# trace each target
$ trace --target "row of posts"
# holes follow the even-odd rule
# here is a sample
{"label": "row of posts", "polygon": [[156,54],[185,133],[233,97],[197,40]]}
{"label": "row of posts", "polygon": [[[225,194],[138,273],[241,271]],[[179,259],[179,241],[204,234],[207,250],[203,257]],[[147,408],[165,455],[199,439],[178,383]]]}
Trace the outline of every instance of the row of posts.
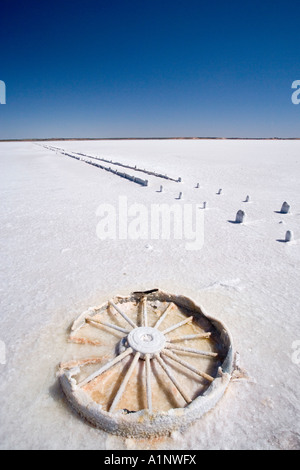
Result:
{"label": "row of posts", "polygon": [[[236,214],[235,223],[240,224],[242,224],[245,220],[246,215],[245,211],[241,210],[238,210]],[[285,214],[286,214],[290,212],[290,205],[285,201],[282,205],[281,209],[278,213]],[[284,242],[289,242],[293,240],[294,236],[292,231],[288,230],[286,233]],[[246,203],[250,202],[250,197],[251,196],[247,195],[244,201]],[[205,200],[203,203],[203,209],[207,209],[207,203]],[[182,192],[179,192],[178,200],[182,200]],[[217,193],[217,195],[221,195],[222,193],[222,189],[221,187]],[[163,187],[164,186],[160,185],[160,191],[158,192],[163,192]],[[197,183],[196,188],[197,190],[199,187],[199,183]]]}

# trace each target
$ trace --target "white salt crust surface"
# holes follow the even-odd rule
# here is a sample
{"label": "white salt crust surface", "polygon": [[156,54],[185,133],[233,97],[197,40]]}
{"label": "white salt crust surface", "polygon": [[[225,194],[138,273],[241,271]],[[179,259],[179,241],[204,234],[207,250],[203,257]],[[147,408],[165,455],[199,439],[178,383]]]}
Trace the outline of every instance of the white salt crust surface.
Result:
{"label": "white salt crust surface", "polygon": [[[0,340],[6,344],[6,364],[0,364],[0,449],[300,449],[300,365],[293,362],[293,341],[300,340],[299,315],[300,209],[299,185],[300,167],[300,141],[225,141],[146,140],[142,141],[110,141],[50,142],[67,150],[99,156],[182,178],[181,184],[148,176],[149,186],[143,187],[94,167],[48,150],[33,143],[0,143],[1,239],[1,281]],[[209,313],[224,322],[231,332],[236,350],[240,353],[241,367],[247,371],[250,379],[232,382],[217,406],[184,432],[177,430],[171,436],[148,440],[126,439],[108,434],[89,425],[70,409],[57,382],[56,373],[59,362],[76,356],[79,346],[66,343],[68,328],[75,318],[89,306],[98,305],[112,296],[155,287],[191,297]],[[205,211],[204,246],[200,251],[186,251],[185,240],[98,240],[95,230],[100,218],[95,213],[100,204],[109,203],[117,206],[119,196],[128,196],[128,204],[176,203],[179,191],[183,192],[183,203],[208,203]],[[238,209],[246,210],[246,224],[232,224]],[[291,204],[291,213],[284,215],[278,213],[284,200]],[[290,243],[282,243],[286,230],[293,230],[295,239]],[[242,203],[249,193],[252,203]],[[162,183],[165,192],[158,192]],[[222,195],[216,194],[222,188]]]}

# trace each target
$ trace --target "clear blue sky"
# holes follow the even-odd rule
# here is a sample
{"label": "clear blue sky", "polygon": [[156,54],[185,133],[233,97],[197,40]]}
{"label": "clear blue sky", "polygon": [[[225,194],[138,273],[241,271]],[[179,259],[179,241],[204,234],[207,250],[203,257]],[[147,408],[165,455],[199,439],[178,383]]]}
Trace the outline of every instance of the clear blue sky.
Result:
{"label": "clear blue sky", "polygon": [[175,0],[92,0],[28,1],[0,0],[0,80],[5,81],[7,89],[7,105],[0,105],[0,139],[20,138],[74,137],[226,136],[265,137],[300,137],[300,105],[292,105],[292,82],[300,79],[300,1],[231,0],[227,1]]}

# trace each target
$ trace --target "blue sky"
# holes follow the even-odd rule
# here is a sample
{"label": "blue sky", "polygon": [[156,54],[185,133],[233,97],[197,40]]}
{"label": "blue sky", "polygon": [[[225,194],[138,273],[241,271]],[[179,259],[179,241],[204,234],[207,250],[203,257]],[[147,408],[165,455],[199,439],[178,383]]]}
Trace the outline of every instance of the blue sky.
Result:
{"label": "blue sky", "polygon": [[92,0],[30,1],[0,0],[0,79],[6,83],[6,105],[0,105],[0,139],[22,138],[77,137],[159,137],[169,136],[300,137],[300,105],[291,104],[292,82],[300,79],[300,1],[252,1],[150,0]]}

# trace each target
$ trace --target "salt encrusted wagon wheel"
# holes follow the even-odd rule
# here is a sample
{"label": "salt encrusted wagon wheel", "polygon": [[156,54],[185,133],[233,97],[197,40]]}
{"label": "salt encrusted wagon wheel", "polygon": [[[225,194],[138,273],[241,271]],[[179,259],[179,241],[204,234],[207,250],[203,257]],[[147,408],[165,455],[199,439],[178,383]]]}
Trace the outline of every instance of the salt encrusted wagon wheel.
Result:
{"label": "salt encrusted wagon wheel", "polygon": [[136,292],[127,297],[118,297],[83,313],[73,325],[69,340],[80,345],[76,348],[87,348],[99,355],[68,362],[60,365],[59,376],[62,387],[67,397],[79,413],[95,425],[112,433],[135,437],[150,436],[168,433],[177,428],[189,424],[214,406],[224,392],[230,380],[232,371],[232,341],[229,333],[221,322],[204,314],[201,308],[190,299],[182,296],[167,294],[157,289],[145,292]]}

